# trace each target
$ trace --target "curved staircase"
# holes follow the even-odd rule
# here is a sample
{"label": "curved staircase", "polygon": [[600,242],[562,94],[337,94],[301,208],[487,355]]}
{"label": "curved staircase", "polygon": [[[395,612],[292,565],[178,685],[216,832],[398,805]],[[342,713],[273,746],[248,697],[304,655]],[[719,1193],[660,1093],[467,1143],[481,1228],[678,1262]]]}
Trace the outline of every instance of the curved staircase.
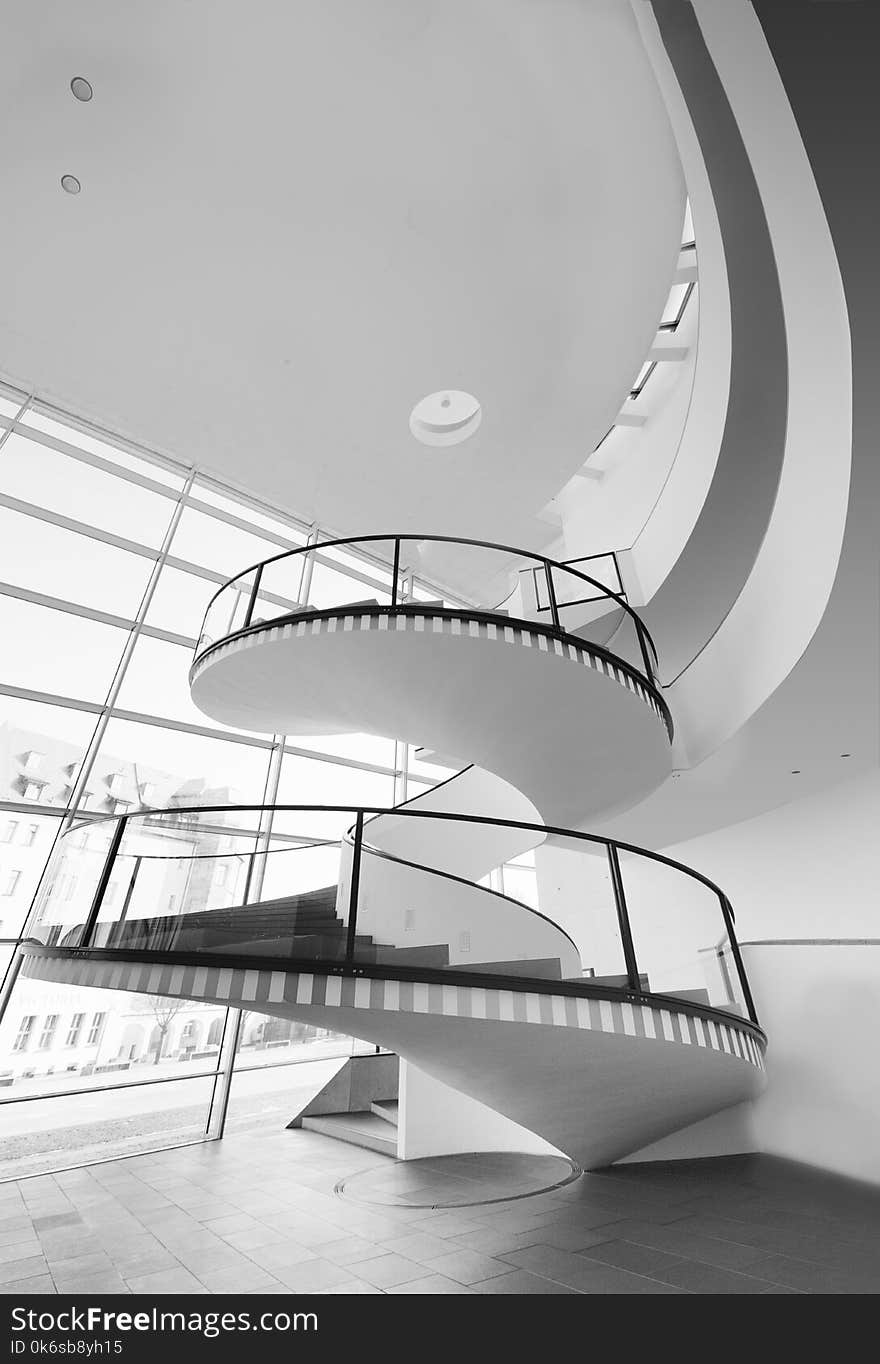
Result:
{"label": "curved staircase", "polygon": [[[372,732],[471,758],[453,777],[394,809],[289,806],[153,811],[99,823],[106,846],[91,863],[92,901],[73,923],[49,887],[23,972],[70,983],[234,1005],[334,1029],[379,1044],[548,1140],[585,1168],[606,1164],[760,1091],[764,1081],[764,1036],[757,1023],[725,895],[707,879],[664,857],[583,831],[589,816],[633,804],[670,771],[671,718],[655,680],[653,643],[622,595],[577,568],[482,544],[485,590],[476,600],[413,593],[415,559],[431,536],[412,543],[394,536],[387,598],[313,609],[266,589],[275,564],[318,552],[314,547],[268,561],[227,584],[209,608],[191,674],[193,698],[215,720],[272,733]],[[574,867],[575,903],[553,918],[487,885],[499,865],[536,848],[549,867]],[[318,810],[348,826],[341,835],[290,848],[272,828]],[[659,923],[651,908],[651,877],[678,878],[674,923]],[[244,880],[222,904],[213,888],[212,869],[230,856]],[[256,831],[237,834],[236,853],[217,852],[217,826],[234,819]],[[183,885],[172,912],[157,913],[158,886]],[[112,878],[127,886],[121,908],[111,908],[106,892]],[[69,836],[61,858],[86,855]],[[459,542],[441,540],[447,558]]]}

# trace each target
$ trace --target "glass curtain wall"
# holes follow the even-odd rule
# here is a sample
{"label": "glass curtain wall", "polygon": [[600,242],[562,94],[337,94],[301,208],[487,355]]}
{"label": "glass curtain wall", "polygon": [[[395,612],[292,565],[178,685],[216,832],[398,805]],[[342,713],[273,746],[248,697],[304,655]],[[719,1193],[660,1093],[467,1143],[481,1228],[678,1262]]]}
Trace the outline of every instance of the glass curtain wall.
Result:
{"label": "glass curtain wall", "polygon": [[[273,802],[394,804],[440,779],[436,770],[408,781],[409,749],[371,736],[265,736],[213,725],[190,701],[186,675],[206,604],[218,586],[252,562],[333,534],[280,513],[180,463],[126,443],[0,383],[0,628],[4,642],[0,680],[0,1180],[219,1135],[226,1082],[237,1072],[229,1118],[235,1128],[300,1107],[353,1046],[351,1040],[291,1022],[191,1003],[39,982],[16,976],[16,946],[26,934],[35,896],[48,885],[75,905],[79,889],[52,856],[57,834],[72,823],[151,807]],[[338,558],[333,574],[351,574],[356,598],[381,570]],[[273,831],[273,846],[304,841],[283,827]],[[229,815],[223,833],[230,841],[243,832]]]}

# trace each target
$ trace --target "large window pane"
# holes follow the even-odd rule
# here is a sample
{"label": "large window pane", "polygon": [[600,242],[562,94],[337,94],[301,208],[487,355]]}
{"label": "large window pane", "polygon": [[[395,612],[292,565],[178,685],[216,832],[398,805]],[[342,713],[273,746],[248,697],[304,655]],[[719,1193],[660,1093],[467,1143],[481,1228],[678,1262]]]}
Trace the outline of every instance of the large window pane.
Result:
{"label": "large window pane", "polygon": [[0,696],[0,799],[39,805],[63,806],[67,804],[84,751],[94,731],[97,716],[65,708]]}
{"label": "large window pane", "polygon": [[192,497],[252,523],[257,530],[264,529],[293,543],[304,543],[308,528],[304,525],[279,517],[274,517],[256,509],[246,501],[222,494],[213,487],[200,479],[196,479],[193,489]]}
{"label": "large window pane", "polygon": [[0,453],[0,491],[94,526],[154,547],[160,545],[175,509],[172,500],[44,446],[16,433],[10,437]]}
{"label": "large window pane", "polygon": [[[136,775],[142,804],[158,807],[169,803],[198,805],[259,804],[263,802],[269,750],[114,718],[108,724],[100,757],[109,768],[118,761]],[[153,789],[144,795],[143,784],[151,780],[151,774],[157,774]],[[133,801],[134,791],[129,787],[128,792]]]}
{"label": "large window pane", "polygon": [[2,681],[11,685],[69,696],[79,700],[103,702],[120,660],[129,632],[122,629],[8,597],[0,597],[0,637],[3,641]]}
{"label": "large window pane", "polygon": [[7,1078],[1,1097],[27,1096],[113,1084],[130,1079],[157,1079],[215,1070],[225,1008],[179,999],[56,983],[19,975],[0,1028],[0,1073]]}
{"label": "large window pane", "polygon": [[151,1085],[136,1084],[104,1093],[87,1093],[59,1098],[46,1098],[0,1106],[0,1169],[4,1178],[19,1178],[203,1140],[214,1086],[212,1077]]}
{"label": "large window pane", "polygon": [[187,506],[182,515],[172,545],[173,557],[214,569],[232,577],[254,564],[278,553],[278,545]]}
{"label": "large window pane", "polygon": [[161,571],[146,618],[148,624],[190,636],[195,641],[198,637],[209,601],[217,591],[219,585],[212,581],[173,567],[166,564]]}
{"label": "large window pane", "polygon": [[354,733],[350,734],[322,736],[311,735],[299,737],[288,734],[287,740],[290,745],[319,753],[325,753],[375,765],[394,768],[394,741],[370,735]]}
{"label": "large window pane", "polygon": [[152,567],[150,560],[31,517],[0,508],[0,579],[38,592],[127,617],[133,617],[138,610]]}
{"label": "large window pane", "polygon": [[44,432],[83,450],[90,452],[121,467],[174,489],[182,489],[183,481],[182,473],[172,471],[157,463],[139,458],[118,447],[86,433],[71,425],[57,421],[32,408],[25,415],[22,425]]}
{"label": "large window pane", "polygon": [[227,728],[198,709],[191,700],[188,673],[192,660],[192,652],[189,648],[141,635],[134,649],[118,699],[119,709],[161,716],[201,726],[209,725],[221,729]]}
{"label": "large window pane", "polygon": [[45,863],[52,848],[59,824],[57,818],[29,815],[18,812],[0,810],[0,937],[17,936],[22,929]]}
{"label": "large window pane", "polygon": [[[277,799],[278,804],[369,806],[388,806],[393,804],[394,792],[393,777],[285,754],[283,759]],[[341,837],[353,821],[352,813],[332,813],[311,815],[297,812],[277,816],[274,828],[300,836]]]}
{"label": "large window pane", "polygon": [[[325,1086],[352,1052],[352,1038],[253,1014],[245,1017],[243,1027],[244,1045],[237,1058],[226,1122],[227,1134],[258,1127],[263,1130],[284,1128]],[[295,1056],[298,1063],[290,1064]]]}

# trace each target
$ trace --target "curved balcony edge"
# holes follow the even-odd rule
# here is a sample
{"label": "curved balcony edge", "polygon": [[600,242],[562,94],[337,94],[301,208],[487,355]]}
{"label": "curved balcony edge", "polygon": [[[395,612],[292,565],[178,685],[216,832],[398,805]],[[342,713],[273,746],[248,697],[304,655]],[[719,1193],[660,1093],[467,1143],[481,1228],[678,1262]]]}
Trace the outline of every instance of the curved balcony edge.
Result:
{"label": "curved balcony edge", "polygon": [[703,1020],[747,1034],[756,1042],[763,1057],[768,1045],[767,1035],[758,1022],[724,1010],[686,1000],[673,995],[571,981],[557,981],[470,971],[438,970],[367,963],[350,963],[309,958],[244,957],[233,966],[229,955],[221,953],[76,947],[46,945],[32,938],[20,943],[23,955],[76,961],[115,962],[143,961],[144,965],[190,967],[223,970],[249,970],[279,973],[305,974],[434,985],[455,985],[471,988],[510,991],[514,993],[563,997],[642,1006],[657,1011]]}
{"label": "curved balcony edge", "polygon": [[[646,626],[627,599],[615,550],[562,562],[505,544],[461,537],[396,533],[337,538],[282,551],[246,568],[220,586],[207,605],[193,659],[193,668],[221,645],[257,627],[352,613],[385,612],[481,620],[531,630],[582,648],[585,644],[647,685],[664,710],[668,727],[671,723],[657,676],[657,650]],[[483,580],[485,601],[437,582],[433,565],[423,570],[421,563],[425,547],[439,546],[453,555],[475,555],[470,575]],[[368,601],[312,602],[315,566],[371,587],[376,596]],[[624,626],[633,634],[621,642],[635,650],[636,664],[607,647],[611,640],[626,633]],[[599,560],[616,582],[616,588],[578,567]],[[595,621],[604,621],[609,638],[593,639],[587,632]]]}

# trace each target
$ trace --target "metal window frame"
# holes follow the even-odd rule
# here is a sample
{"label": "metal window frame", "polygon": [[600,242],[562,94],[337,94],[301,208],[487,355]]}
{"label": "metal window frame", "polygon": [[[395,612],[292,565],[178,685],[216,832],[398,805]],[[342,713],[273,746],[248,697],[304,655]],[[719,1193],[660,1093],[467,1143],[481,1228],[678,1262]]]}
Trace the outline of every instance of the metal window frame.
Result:
{"label": "metal window frame", "polygon": [[[148,560],[152,566],[137,612],[131,618],[11,583],[0,583],[0,595],[114,627],[127,633],[117,667],[103,700],[85,700],[0,682],[0,695],[55,706],[95,717],[95,727],[80,759],[65,806],[51,806],[39,802],[0,800],[0,810],[54,820],[54,836],[29,911],[25,912],[12,956],[0,986],[0,1021],[10,1003],[19,972],[22,950],[42,887],[54,863],[59,837],[76,822],[91,823],[101,816],[80,806],[110,721],[117,719],[247,746],[268,753],[263,804],[274,804],[285,754],[406,781],[406,747],[403,767],[398,767],[399,746],[395,746],[393,767],[288,744],[286,735],[266,739],[121,708],[117,702],[137,641],[144,636],[192,650],[197,642],[189,636],[147,622],[146,617],[161,576],[166,566],[220,586],[227,580],[223,573],[171,553],[174,537],[185,511],[190,509],[284,550],[297,549],[333,536],[192,464],[186,464],[120,436],[20,390],[0,375],[0,392],[20,405],[13,417],[0,412],[0,452],[12,434],[152,493],[171,504],[169,520],[160,546],[151,546],[0,491],[0,507]],[[222,1065],[222,1047],[216,1069],[204,1073],[215,1081],[207,1112],[206,1139],[222,1138],[236,1058],[234,1045]],[[176,488],[76,444],[77,431],[174,475],[181,482]],[[388,588],[371,576],[322,555],[313,558],[335,571],[383,592]],[[69,441],[25,422],[31,411],[69,428],[74,439]],[[243,516],[199,498],[199,489],[206,489],[242,508]],[[290,529],[290,537],[246,518],[248,509]],[[236,1037],[241,1021],[238,1011],[226,1010],[223,1036]],[[309,840],[279,835],[275,839],[295,846]],[[158,1084],[195,1076],[157,1077]],[[23,1102],[62,1096],[21,1096]],[[267,843],[272,830],[263,830],[259,836]],[[138,1079],[129,1085],[153,1083],[151,1079]]]}

